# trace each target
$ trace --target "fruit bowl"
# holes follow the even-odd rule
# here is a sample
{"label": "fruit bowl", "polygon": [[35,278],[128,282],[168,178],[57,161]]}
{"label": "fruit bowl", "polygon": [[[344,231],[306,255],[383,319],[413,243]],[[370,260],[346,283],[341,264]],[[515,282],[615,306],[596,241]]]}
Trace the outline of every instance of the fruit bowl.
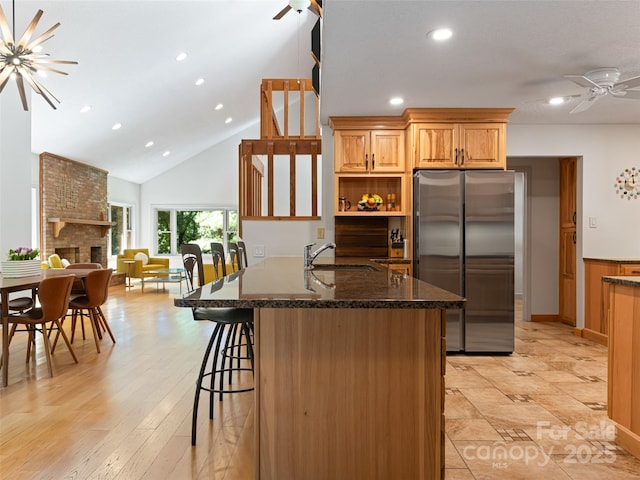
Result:
{"label": "fruit bowl", "polygon": [[357,205],[358,210],[365,211],[378,211],[382,207],[383,203],[382,197],[377,194],[364,194],[360,200]]}

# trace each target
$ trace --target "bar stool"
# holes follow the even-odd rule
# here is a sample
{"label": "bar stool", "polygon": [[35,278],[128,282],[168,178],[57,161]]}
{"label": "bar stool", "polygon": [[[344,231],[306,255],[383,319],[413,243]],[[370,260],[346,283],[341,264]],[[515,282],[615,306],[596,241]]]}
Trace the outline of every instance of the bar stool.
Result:
{"label": "bar stool", "polygon": [[238,247],[239,253],[240,258],[241,256],[243,263],[243,267],[242,265],[241,269],[248,267],[247,253],[246,246],[244,242],[245,241],[239,240],[236,242]]}
{"label": "bar stool", "polygon": [[243,269],[242,264],[242,260],[239,253],[239,249],[237,243],[228,242],[228,249],[230,257],[230,261],[233,271],[238,271]]}
{"label": "bar stool", "polygon": [[[242,371],[254,371],[254,362],[253,347],[250,341],[245,346],[250,367],[244,367],[238,364],[234,366],[232,360],[236,358],[229,352],[234,352],[236,334],[238,327],[247,338],[251,338],[251,330],[253,326],[253,310],[238,308],[212,308],[198,307],[192,309],[194,321],[204,320],[213,322],[215,326],[205,351],[197,380],[192,418],[192,445],[196,445],[197,417],[200,395],[203,390],[209,392],[209,418],[213,420],[213,404],[214,394],[218,394],[219,400],[223,401],[223,394],[246,392],[255,390],[253,386],[248,387],[232,388],[233,383],[232,378],[233,374]],[[198,278],[204,278],[201,248],[196,244],[183,244],[181,248],[189,292],[195,291],[194,278],[197,270]],[[224,277],[218,279],[211,284],[206,285],[214,290],[221,288],[224,283]],[[216,261],[224,262],[224,258],[214,253],[214,271]],[[203,384],[209,376],[209,386]],[[204,285],[202,279],[198,286]],[[227,382],[225,386],[225,375]]]}
{"label": "bar stool", "polygon": [[211,242],[210,247],[211,247],[212,255],[214,255],[214,267],[216,270],[216,276],[217,274],[217,267],[215,267],[215,258],[218,258],[221,264],[222,277],[227,275],[226,262],[226,258],[223,245],[217,242]]}

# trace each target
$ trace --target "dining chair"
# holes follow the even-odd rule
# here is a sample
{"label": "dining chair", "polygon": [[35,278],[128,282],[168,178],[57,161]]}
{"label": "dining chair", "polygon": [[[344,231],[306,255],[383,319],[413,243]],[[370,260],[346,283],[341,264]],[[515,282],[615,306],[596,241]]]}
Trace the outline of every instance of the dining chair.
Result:
{"label": "dining chair", "polygon": [[[69,303],[69,307],[72,311],[71,338],[71,342],[73,342],[76,328],[78,315],[80,315],[80,322],[84,324],[84,311],[87,311],[90,322],[92,328],[97,352],[100,353],[99,339],[101,340],[103,331],[107,332],[115,345],[116,341],[101,307],[107,301],[110,282],[113,270],[111,269],[96,269],[87,275],[84,281],[84,286],[86,294],[73,298]],[[84,325],[82,325],[83,337],[84,339]],[[57,335],[54,342],[54,349],[57,339]]]}
{"label": "dining chair", "polygon": [[[102,269],[102,265],[99,263],[74,263],[76,264],[71,264],[64,268],[68,270],[79,269]],[[82,295],[87,294],[84,285],[84,280],[77,278],[74,282],[71,293],[71,296]],[[84,323],[82,326],[83,335],[83,339],[85,338],[84,333]]]}
{"label": "dining chair", "polygon": [[[53,369],[51,356],[53,352],[49,337],[52,330],[56,327],[58,334],[62,336],[75,363],[79,362],[62,327],[62,320],[66,314],[69,304],[70,294],[75,275],[62,275],[43,279],[40,283],[37,294],[40,305],[22,313],[10,315],[8,320],[11,325],[11,330],[9,336],[9,345],[19,325],[23,325],[29,334],[26,359],[28,363],[31,352],[31,345],[35,343],[35,331],[42,333],[49,374],[53,378]],[[48,330],[46,324],[51,324]]]}
{"label": "dining chair", "polygon": [[[233,388],[233,374],[242,371],[251,371],[252,375],[254,371],[254,362],[253,347],[251,342],[246,342],[246,357],[250,363],[250,367],[245,367],[238,364],[233,365],[234,358],[232,354],[236,346],[236,333],[240,330],[246,338],[251,338],[251,332],[253,328],[253,309],[231,308],[196,307],[191,310],[195,321],[209,321],[215,324],[204,354],[197,380],[192,417],[192,445],[196,445],[197,417],[200,395],[203,390],[209,392],[209,418],[213,420],[213,405],[214,395],[218,393],[219,401],[223,401],[223,394],[246,392],[255,390],[253,386]],[[196,244],[182,244],[181,249],[189,292],[193,292],[197,287],[194,281],[196,275],[195,268],[200,269],[197,273],[198,278],[204,278],[201,248]],[[203,288],[212,289],[218,288],[225,282],[225,277],[219,277],[213,283],[209,283]],[[215,263],[215,257],[224,264],[224,257],[217,252],[213,254]],[[207,387],[204,383],[208,376],[210,381]],[[211,367],[207,370],[209,363]],[[225,386],[225,376],[227,381]]]}

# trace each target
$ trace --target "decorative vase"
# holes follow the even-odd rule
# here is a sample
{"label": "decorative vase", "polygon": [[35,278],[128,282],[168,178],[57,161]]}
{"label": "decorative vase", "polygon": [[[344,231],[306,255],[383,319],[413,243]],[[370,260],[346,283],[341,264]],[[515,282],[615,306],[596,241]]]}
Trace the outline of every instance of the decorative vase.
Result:
{"label": "decorative vase", "polygon": [[1,273],[4,278],[14,278],[31,276],[40,275],[41,271],[41,259],[33,259],[31,260],[9,260],[1,262]]}

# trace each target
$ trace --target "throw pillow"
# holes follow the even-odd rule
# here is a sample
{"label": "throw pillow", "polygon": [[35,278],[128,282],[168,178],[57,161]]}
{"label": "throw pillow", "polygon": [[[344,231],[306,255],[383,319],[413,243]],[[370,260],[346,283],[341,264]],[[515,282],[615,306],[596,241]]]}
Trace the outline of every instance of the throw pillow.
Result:
{"label": "throw pillow", "polygon": [[70,264],[70,263],[67,259],[63,258],[62,260],[61,258],[61,263],[63,267],[64,268],[68,267]]}
{"label": "throw pillow", "polygon": [[149,260],[148,256],[144,253],[143,252],[139,252],[134,255],[134,260],[141,260],[142,264],[143,265],[147,265]]}

